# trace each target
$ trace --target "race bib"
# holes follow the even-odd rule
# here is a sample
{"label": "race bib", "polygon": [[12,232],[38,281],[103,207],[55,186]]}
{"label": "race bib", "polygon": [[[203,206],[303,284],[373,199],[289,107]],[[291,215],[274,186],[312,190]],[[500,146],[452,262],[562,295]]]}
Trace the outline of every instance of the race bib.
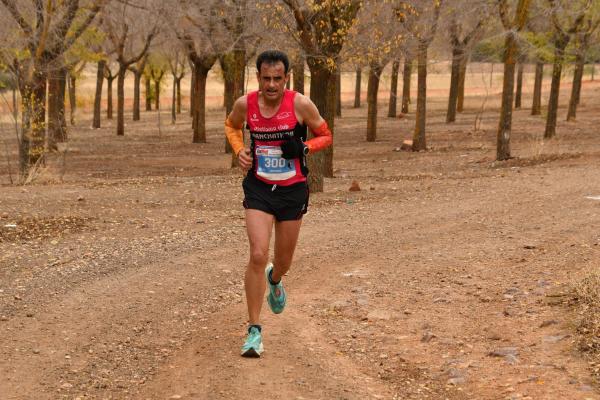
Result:
{"label": "race bib", "polygon": [[257,166],[257,175],[266,179],[273,181],[280,181],[288,179],[296,175],[296,166],[294,160],[287,160],[282,157],[282,152],[280,146],[257,146],[256,150]]}

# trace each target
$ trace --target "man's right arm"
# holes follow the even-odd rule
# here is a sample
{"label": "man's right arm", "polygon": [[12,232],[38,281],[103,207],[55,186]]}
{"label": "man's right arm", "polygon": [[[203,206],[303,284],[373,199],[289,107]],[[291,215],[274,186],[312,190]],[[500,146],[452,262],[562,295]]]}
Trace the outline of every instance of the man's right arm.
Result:
{"label": "man's right arm", "polygon": [[245,110],[247,106],[246,96],[242,96],[235,102],[232,110],[225,122],[225,134],[233,150],[234,154],[238,155],[240,151],[244,148],[242,127],[245,120]]}
{"label": "man's right arm", "polygon": [[232,111],[227,118],[225,122],[225,133],[234,153],[237,156],[239,164],[242,169],[247,170],[252,166],[252,158],[250,155],[250,149],[244,145],[242,128],[246,117],[247,103],[247,97],[242,95],[234,104]]}

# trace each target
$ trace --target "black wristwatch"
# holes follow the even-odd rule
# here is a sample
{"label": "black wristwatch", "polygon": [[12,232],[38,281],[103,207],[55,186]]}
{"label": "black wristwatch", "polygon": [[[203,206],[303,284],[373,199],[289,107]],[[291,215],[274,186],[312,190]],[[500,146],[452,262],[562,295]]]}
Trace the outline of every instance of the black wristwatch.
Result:
{"label": "black wristwatch", "polygon": [[309,153],[309,147],[304,144],[303,151],[304,156],[308,155]]}

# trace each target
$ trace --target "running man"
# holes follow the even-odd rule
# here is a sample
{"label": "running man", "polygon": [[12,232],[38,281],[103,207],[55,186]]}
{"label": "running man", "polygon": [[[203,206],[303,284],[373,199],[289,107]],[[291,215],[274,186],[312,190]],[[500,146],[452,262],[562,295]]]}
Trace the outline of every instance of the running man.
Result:
{"label": "running man", "polygon": [[[238,98],[225,123],[225,133],[240,166],[247,174],[243,181],[245,217],[250,249],[250,257],[245,276],[245,288],[249,320],[248,334],[240,355],[247,357],[259,357],[263,350],[260,314],[267,283],[269,288],[267,300],[272,312],[278,314],[284,310],[287,298],[281,279],[289,270],[298,238],[303,215],[307,212],[309,196],[307,178],[306,155],[324,149],[332,144],[332,134],[313,102],[306,96],[285,88],[289,77],[289,60],[285,53],[273,50],[260,53],[256,62],[259,90]],[[269,248],[273,225],[275,229],[274,262],[269,263]],[[242,128],[245,122],[250,129],[250,147],[244,146]],[[307,141],[307,127],[311,129],[315,137]]]}

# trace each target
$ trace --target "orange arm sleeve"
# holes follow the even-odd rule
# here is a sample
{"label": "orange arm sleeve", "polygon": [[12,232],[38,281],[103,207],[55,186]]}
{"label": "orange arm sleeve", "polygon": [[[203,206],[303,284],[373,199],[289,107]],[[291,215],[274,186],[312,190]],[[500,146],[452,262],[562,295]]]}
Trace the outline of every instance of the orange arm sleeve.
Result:
{"label": "orange arm sleeve", "polygon": [[316,129],[312,131],[315,137],[311,139],[306,141],[305,143],[308,148],[310,153],[316,152],[324,149],[332,145],[333,140],[332,133],[328,127],[327,122],[323,120],[323,123]]}
{"label": "orange arm sleeve", "polygon": [[225,134],[230,144],[235,155],[237,156],[240,151],[244,148],[243,133],[241,128],[235,128],[230,121],[228,117],[225,122]]}

